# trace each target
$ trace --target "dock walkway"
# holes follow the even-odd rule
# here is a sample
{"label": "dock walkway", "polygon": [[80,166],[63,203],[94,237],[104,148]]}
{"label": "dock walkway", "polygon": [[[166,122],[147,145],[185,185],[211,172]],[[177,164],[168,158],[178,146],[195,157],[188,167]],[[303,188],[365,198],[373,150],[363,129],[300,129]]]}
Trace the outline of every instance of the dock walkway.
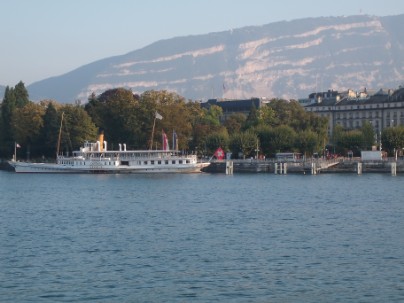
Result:
{"label": "dock walkway", "polygon": [[[231,173],[262,173],[285,174],[308,174],[331,173],[354,173],[358,174],[367,173],[390,173],[395,174],[400,173],[404,173],[404,160],[393,161],[393,159],[388,159],[377,161],[363,161],[359,158],[352,159],[342,158],[327,160],[319,159],[312,159],[304,161],[289,162],[275,161],[275,159],[258,160],[254,159],[236,160],[231,160]],[[204,169],[205,172],[214,173],[222,173],[229,172],[229,161],[223,160],[218,161],[213,161],[209,166]]]}

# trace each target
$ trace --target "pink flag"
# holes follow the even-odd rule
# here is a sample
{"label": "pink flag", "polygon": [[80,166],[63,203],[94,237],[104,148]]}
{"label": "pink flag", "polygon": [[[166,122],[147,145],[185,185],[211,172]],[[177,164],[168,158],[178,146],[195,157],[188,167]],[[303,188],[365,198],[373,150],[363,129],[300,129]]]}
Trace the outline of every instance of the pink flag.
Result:
{"label": "pink flag", "polygon": [[163,129],[162,132],[162,140],[163,150],[169,150],[169,145],[167,136],[165,132],[164,131]]}
{"label": "pink flag", "polygon": [[16,148],[21,148],[21,147],[17,142],[16,144]]}

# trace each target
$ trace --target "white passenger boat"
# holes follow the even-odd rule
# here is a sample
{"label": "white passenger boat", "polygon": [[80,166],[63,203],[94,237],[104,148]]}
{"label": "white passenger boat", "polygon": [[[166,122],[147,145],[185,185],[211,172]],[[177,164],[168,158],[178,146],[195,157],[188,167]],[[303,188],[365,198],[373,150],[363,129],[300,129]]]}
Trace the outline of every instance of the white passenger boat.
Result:
{"label": "white passenger boat", "polygon": [[177,150],[126,150],[126,144],[119,144],[119,151],[107,151],[107,143],[101,136],[100,141],[94,142],[85,142],[84,147],[81,147],[79,151],[74,151],[72,156],[65,156],[61,155],[57,156],[56,163],[35,163],[16,161],[15,157],[8,163],[14,168],[16,173],[192,173],[201,172],[202,169],[210,164],[209,162],[199,162],[196,155],[181,155]]}

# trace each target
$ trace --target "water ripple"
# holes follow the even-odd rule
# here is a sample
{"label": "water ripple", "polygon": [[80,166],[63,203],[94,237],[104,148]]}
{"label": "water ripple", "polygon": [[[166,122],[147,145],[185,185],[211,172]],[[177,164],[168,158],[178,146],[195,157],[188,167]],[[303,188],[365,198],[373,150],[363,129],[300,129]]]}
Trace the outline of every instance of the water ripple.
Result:
{"label": "water ripple", "polygon": [[0,204],[0,302],[163,302],[211,301],[224,302],[404,302],[404,242],[402,190],[403,178],[375,174],[358,176],[321,175],[317,176],[232,175],[162,175],[158,176],[130,175],[60,175],[19,175],[0,172],[1,195]]}

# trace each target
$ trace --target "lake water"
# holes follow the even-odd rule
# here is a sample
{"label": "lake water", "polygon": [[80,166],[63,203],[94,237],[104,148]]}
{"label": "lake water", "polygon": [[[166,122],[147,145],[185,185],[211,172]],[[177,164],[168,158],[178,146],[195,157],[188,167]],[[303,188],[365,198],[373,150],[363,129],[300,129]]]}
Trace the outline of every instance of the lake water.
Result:
{"label": "lake water", "polygon": [[237,174],[230,176],[222,174],[166,175],[34,175],[16,174],[0,171],[0,302],[222,302],[404,302],[404,176],[391,176],[387,174],[341,175],[307,175]]}

